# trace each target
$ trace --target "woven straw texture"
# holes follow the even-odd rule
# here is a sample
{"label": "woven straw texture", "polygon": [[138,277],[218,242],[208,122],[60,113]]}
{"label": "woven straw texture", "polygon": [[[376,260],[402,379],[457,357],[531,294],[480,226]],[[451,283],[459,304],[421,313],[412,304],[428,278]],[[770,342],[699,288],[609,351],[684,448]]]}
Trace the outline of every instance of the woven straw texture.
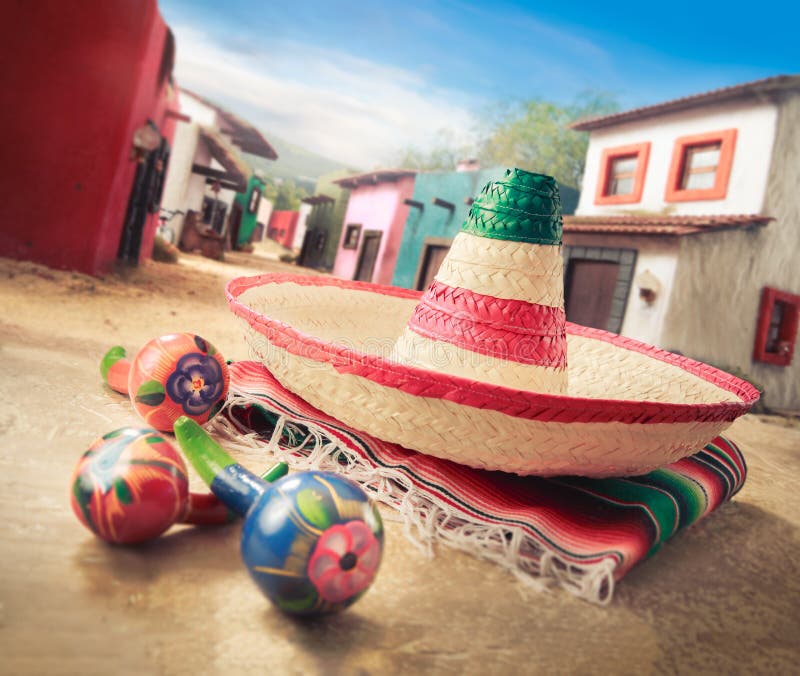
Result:
{"label": "woven straw texture", "polygon": [[496,469],[522,474],[607,476],[637,474],[668,464],[701,448],[749,408],[759,395],[749,384],[710,367],[631,340],[568,324],[568,396],[534,393],[404,366],[390,359],[397,337],[401,335],[420,298],[417,292],[333,279],[287,275],[267,275],[231,281],[227,291],[232,310],[247,322],[250,348],[285,387],[346,424],[403,446],[479,468]]}
{"label": "woven straw texture", "polygon": [[[441,372],[463,378],[470,379],[479,374],[484,382],[514,389],[530,389],[534,391],[567,394],[566,367],[554,368],[519,363],[511,360],[493,359],[489,361],[477,358],[475,351],[462,348],[454,344],[430,340],[406,328],[396,343],[389,359],[410,365],[434,367]],[[406,356],[413,355],[413,360]]]}
{"label": "woven straw texture", "polygon": [[489,238],[549,245],[557,245],[561,243],[562,226],[560,197],[556,183],[552,177],[516,170],[506,170],[503,180],[487,183],[473,204],[463,227],[463,231]]}
{"label": "woven straw texture", "polygon": [[457,235],[435,278],[448,286],[468,289],[476,293],[499,298],[508,298],[557,307],[563,307],[563,262],[560,247],[534,245],[527,243],[510,242],[480,237],[462,232]]}

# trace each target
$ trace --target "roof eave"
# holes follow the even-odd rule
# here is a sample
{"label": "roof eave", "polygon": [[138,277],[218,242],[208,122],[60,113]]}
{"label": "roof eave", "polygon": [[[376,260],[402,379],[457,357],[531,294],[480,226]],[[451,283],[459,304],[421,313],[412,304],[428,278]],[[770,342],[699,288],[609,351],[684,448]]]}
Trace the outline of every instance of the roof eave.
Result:
{"label": "roof eave", "polygon": [[575,121],[567,126],[576,131],[589,131],[624,124],[631,121],[650,118],[712,104],[721,103],[741,99],[760,98],[766,95],[789,90],[800,90],[800,75],[780,75],[748,83],[718,89],[617,113]]}
{"label": "roof eave", "polygon": [[354,189],[363,185],[375,185],[386,182],[395,182],[400,179],[410,176],[415,176],[418,172],[414,170],[399,169],[397,170],[379,170],[353,176],[345,177],[332,181],[333,183],[350,190]]}

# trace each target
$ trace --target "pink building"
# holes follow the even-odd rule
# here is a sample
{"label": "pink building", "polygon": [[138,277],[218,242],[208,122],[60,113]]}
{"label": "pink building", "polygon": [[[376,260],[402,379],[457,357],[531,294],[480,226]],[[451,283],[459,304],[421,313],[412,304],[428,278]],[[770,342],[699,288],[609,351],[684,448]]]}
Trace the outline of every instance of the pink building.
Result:
{"label": "pink building", "polygon": [[350,195],[334,266],[333,273],[342,278],[386,284],[391,283],[411,199],[414,191],[415,170],[378,170],[368,173],[340,179],[334,182],[350,191]]}

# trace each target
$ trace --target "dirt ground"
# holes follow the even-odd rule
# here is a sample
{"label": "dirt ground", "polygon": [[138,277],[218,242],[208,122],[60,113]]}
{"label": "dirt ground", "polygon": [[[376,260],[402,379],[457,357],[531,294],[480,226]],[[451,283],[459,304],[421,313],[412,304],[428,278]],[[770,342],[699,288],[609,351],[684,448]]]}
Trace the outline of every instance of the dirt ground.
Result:
{"label": "dirt ground", "polygon": [[150,263],[130,273],[98,279],[0,258],[0,470],[6,482],[0,501],[0,672],[5,674],[362,673],[798,673],[800,622],[800,499],[795,483],[800,475],[800,428],[791,420],[747,415],[728,431],[745,451],[751,474],[736,501],[681,534],[619,584],[611,607],[598,608],[558,590],[543,594],[525,590],[511,576],[491,564],[441,547],[432,561],[409,546],[398,523],[388,522],[383,566],[371,591],[354,607],[334,618],[309,622],[292,621],[272,608],[254,587],[238,558],[239,525],[208,529],[177,528],[155,542],[136,548],[110,547],[94,538],[78,522],[69,508],[68,482],[77,459],[96,436],[138,421],[128,402],[103,387],[97,366],[109,346],[123,344],[133,353],[150,338],[171,332],[193,331],[214,342],[229,360],[249,357],[237,320],[228,312],[222,291],[227,280],[238,275],[297,268],[255,255],[233,254],[223,263],[185,255],[177,265]]}

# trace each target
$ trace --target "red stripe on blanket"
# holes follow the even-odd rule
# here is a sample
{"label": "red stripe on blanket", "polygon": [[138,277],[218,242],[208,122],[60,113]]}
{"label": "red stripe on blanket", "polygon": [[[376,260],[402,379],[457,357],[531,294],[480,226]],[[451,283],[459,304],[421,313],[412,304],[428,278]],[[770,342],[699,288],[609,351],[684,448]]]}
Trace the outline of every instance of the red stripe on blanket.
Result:
{"label": "red stripe on blanket", "polygon": [[[613,577],[618,580],[651,552],[658,535],[646,510],[635,504],[627,505],[602,497],[613,494],[605,487],[615,479],[593,480],[567,477],[548,479],[479,470],[405,449],[352,429],[317,409],[286,389],[262,365],[252,362],[239,362],[231,365],[231,392],[245,394],[268,409],[285,414],[298,423],[308,422],[320,427],[332,439],[378,468],[397,470],[423,494],[451,507],[473,521],[522,531],[565,560],[579,566],[610,559],[614,561]],[[718,436],[701,452],[670,465],[658,473],[663,483],[664,471],[690,480],[698,487],[681,489],[682,495],[706,496],[700,516],[706,516],[738,492],[745,480],[746,468],[740,452],[734,444]],[[664,485],[645,476],[637,478],[640,483],[657,487]],[[726,472],[735,473],[741,469],[733,485],[725,476]],[[486,542],[487,549],[504,543]],[[692,509],[691,503],[681,509]],[[523,559],[527,552],[520,550]]]}

